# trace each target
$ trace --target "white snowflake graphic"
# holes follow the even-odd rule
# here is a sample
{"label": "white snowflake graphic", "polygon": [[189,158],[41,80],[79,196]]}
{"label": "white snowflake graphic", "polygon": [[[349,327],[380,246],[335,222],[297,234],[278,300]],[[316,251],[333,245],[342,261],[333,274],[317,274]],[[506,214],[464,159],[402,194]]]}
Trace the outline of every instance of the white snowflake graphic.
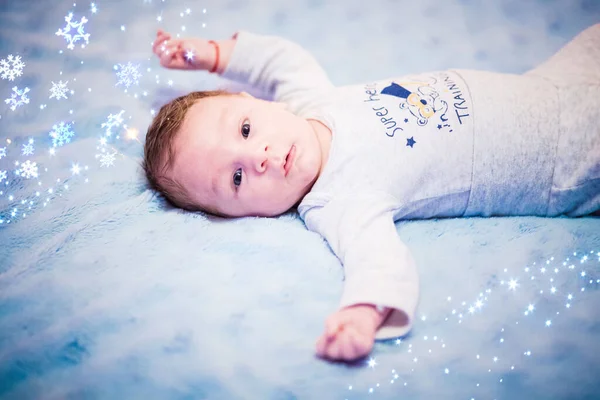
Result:
{"label": "white snowflake graphic", "polygon": [[3,159],[1,158],[6,157],[6,147],[2,147],[4,148],[0,148],[0,159]]}
{"label": "white snowflake graphic", "polygon": [[26,94],[30,91],[28,87],[23,88],[25,89],[20,89],[16,86],[12,88],[13,93],[11,94],[11,98],[5,99],[5,104],[11,104],[11,110],[15,112],[16,108],[24,104],[29,104],[29,99]]}
{"label": "white snowflake graphic", "polygon": [[100,156],[100,161],[101,167],[107,167],[112,166],[115,160],[115,155],[118,153],[105,153]]}
{"label": "white snowflake graphic", "polygon": [[[84,25],[88,20],[84,17],[81,18],[80,22],[72,22],[73,14],[74,13],[70,13],[64,18],[67,23],[63,30],[59,29],[56,33],[57,36],[63,36],[68,43],[67,48],[73,50],[74,48],[74,44],[81,39],[85,40],[86,44],[90,44],[89,43],[89,38],[90,34],[84,32]],[[72,29],[77,32],[73,34],[70,33]],[[85,44],[82,44],[81,47],[84,48]]]}
{"label": "white snowflake graphic", "polygon": [[14,56],[11,54],[5,59],[0,60],[0,78],[7,79],[11,81],[18,77],[22,75],[22,71],[25,65],[21,60],[21,56]]}
{"label": "white snowflake graphic", "polygon": [[32,178],[33,177],[38,177],[38,168],[36,163],[29,160],[28,160],[21,164],[21,168],[17,171],[18,174],[28,179]]}
{"label": "white snowflake graphic", "polygon": [[118,80],[117,84],[115,86],[123,85],[127,89],[130,85],[139,85],[139,78],[142,76],[138,70],[140,66],[138,65],[133,65],[130,61],[126,65],[120,64],[114,67]]}
{"label": "white snowflake graphic", "polygon": [[113,127],[118,127],[123,123],[122,114],[126,111],[122,110],[117,114],[110,114],[106,122],[101,124],[101,128],[105,128],[105,132],[106,136],[111,136]]}
{"label": "white snowflake graphic", "polygon": [[23,144],[22,153],[22,155],[32,155],[34,151],[33,140],[31,138],[27,144]]}
{"label": "white snowflake graphic", "polygon": [[[69,92],[69,90],[66,85],[67,85],[68,81],[63,83],[61,80],[58,84],[52,81],[52,87],[50,90],[51,95],[49,96],[50,100],[52,98],[57,98],[55,99],[59,100],[62,98],[67,99],[67,92]],[[72,90],[70,94],[73,94]]]}
{"label": "white snowflake graphic", "polygon": [[0,183],[4,180],[6,180],[7,176],[7,171],[0,171]]}
{"label": "white snowflake graphic", "polygon": [[62,146],[67,143],[70,143],[71,139],[74,135],[74,133],[71,129],[71,125],[61,122],[57,125],[53,125],[53,130],[48,134],[52,139],[53,146],[56,147]]}

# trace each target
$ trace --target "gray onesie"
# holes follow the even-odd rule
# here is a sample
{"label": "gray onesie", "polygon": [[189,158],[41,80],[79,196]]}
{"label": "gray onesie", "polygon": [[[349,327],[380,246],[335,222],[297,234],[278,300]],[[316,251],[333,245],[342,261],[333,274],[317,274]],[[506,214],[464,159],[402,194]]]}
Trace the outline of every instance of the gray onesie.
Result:
{"label": "gray onesie", "polygon": [[402,219],[501,215],[578,216],[600,210],[600,24],[582,33],[543,65],[523,75],[504,74],[465,70],[439,71],[335,88],[313,58],[299,46],[280,38],[241,32],[224,76],[269,90],[275,100],[286,102],[296,115],[321,121],[331,129],[333,137],[329,158],[316,183],[300,204],[298,210],[307,227],[323,236],[344,265],[345,281],[340,307],[364,303],[389,307],[394,310],[377,333],[378,339],[404,335],[411,328],[418,299],[418,277],[414,260],[397,233],[394,221]]}

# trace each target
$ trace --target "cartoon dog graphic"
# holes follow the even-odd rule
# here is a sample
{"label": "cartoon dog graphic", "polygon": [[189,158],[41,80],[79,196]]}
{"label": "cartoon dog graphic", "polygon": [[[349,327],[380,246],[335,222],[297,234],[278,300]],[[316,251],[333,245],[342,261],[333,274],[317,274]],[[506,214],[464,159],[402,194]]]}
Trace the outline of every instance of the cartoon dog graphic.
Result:
{"label": "cartoon dog graphic", "polygon": [[429,84],[420,82],[416,92],[412,92],[405,87],[397,83],[393,82],[380,92],[383,94],[394,96],[404,100],[398,105],[402,109],[408,109],[416,119],[419,126],[423,126],[427,124],[430,118],[438,111],[444,110],[442,114],[445,114],[448,107],[447,103],[439,98],[439,94]]}

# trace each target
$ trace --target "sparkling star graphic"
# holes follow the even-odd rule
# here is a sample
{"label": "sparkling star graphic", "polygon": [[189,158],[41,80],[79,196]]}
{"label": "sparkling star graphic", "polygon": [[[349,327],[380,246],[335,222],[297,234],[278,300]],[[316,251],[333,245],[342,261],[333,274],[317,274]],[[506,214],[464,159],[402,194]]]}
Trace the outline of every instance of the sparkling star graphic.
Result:
{"label": "sparkling star graphic", "polygon": [[374,358],[370,358],[370,360],[368,362],[369,367],[374,368],[377,364],[375,359]]}
{"label": "sparkling star graphic", "polygon": [[192,50],[188,50],[185,54],[185,57],[188,62],[192,62],[194,58],[194,52]]}

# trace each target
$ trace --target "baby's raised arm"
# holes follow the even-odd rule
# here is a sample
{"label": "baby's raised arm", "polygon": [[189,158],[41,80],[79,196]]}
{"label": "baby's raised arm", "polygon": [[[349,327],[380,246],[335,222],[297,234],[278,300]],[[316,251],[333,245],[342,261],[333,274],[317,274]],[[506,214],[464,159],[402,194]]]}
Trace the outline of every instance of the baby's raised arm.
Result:
{"label": "baby's raised arm", "polygon": [[163,67],[171,69],[192,70],[206,70],[211,72],[222,73],[228,64],[231,54],[236,43],[235,36],[230,39],[225,40],[213,41],[201,38],[195,38],[173,39],[169,33],[158,29],[156,38],[153,44],[153,51],[159,58],[160,62]]}
{"label": "baby's raised arm", "polygon": [[213,41],[200,38],[173,39],[170,34],[159,30],[152,49],[160,59],[161,65],[167,68],[178,69],[205,70],[217,73],[228,79],[252,85],[272,96],[273,100],[284,102],[291,106],[292,111],[299,111],[322,93],[333,87],[326,74],[312,55],[295,43],[279,37],[262,35],[242,31],[237,33],[230,39]]}

